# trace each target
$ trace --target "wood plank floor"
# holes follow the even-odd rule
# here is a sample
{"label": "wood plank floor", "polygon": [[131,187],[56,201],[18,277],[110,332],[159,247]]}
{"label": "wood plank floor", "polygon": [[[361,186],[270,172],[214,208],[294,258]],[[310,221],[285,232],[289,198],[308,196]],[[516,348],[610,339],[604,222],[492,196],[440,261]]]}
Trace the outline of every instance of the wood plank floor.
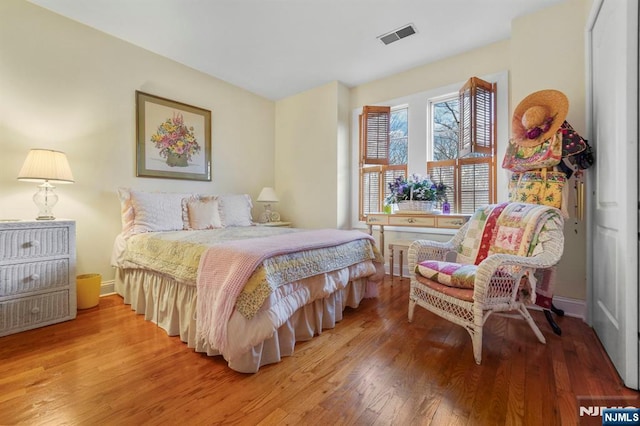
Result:
{"label": "wood plank floor", "polygon": [[395,278],[393,287],[387,277],[379,298],[365,300],[357,310],[348,309],[342,322],[313,340],[297,344],[295,354],[276,364],[264,367],[256,374],[240,374],[229,369],[221,358],[199,354],[130,310],[119,296],[102,297],[98,307],[80,311],[76,320],[0,338],[0,425],[95,425],[166,424],[315,425],[325,424],[364,425],[550,425],[601,424],[601,418],[579,417],[579,406],[613,405],[612,399],[623,399],[625,406],[640,407],[639,394],[624,387],[612,367],[592,329],[576,318],[557,318],[564,335],[553,335],[541,312],[532,312],[548,342],[542,346],[524,322],[514,315],[493,315],[485,326],[482,366],[474,364],[470,338],[465,330],[417,307],[413,323],[407,323],[408,281]]}

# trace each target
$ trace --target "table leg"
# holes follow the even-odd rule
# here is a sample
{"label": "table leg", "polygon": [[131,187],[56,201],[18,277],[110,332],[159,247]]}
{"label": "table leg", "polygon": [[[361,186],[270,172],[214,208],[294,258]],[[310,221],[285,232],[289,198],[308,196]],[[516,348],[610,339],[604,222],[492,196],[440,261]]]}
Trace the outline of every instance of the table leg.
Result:
{"label": "table leg", "polygon": [[392,246],[390,244],[389,249],[389,259],[390,271],[391,281],[393,285],[394,270],[393,272],[394,262],[394,251]]}

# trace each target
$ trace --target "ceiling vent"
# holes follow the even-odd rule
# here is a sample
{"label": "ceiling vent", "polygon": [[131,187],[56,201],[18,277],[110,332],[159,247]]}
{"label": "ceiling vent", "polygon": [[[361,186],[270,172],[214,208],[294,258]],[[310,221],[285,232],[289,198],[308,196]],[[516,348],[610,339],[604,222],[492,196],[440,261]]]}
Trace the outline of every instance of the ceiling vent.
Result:
{"label": "ceiling vent", "polygon": [[393,31],[377,37],[380,41],[387,45],[399,40],[417,33],[415,26],[413,24],[409,24]]}

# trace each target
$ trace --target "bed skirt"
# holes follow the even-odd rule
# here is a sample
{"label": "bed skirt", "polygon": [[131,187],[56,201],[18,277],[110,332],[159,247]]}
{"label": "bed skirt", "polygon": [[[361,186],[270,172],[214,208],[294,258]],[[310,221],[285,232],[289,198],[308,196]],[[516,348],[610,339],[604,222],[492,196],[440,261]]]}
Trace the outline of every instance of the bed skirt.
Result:
{"label": "bed skirt", "polygon": [[[342,319],[344,309],[348,307],[357,308],[363,298],[377,296],[377,285],[369,281],[367,277],[349,280],[349,273],[337,273],[331,277],[338,289],[325,297],[314,300],[298,309],[269,337],[252,347],[241,356],[230,360],[225,357],[231,369],[244,373],[255,373],[264,365],[280,362],[282,357],[293,355],[295,342],[309,340],[326,329],[334,328],[336,323]],[[149,271],[137,269],[118,269],[116,271],[115,289],[117,293],[123,297],[125,304],[129,304],[136,313],[144,315],[145,319],[155,323],[171,336],[177,336],[191,348],[211,356],[224,355],[215,349],[206,346],[196,338],[196,286],[177,282],[169,277]],[[236,327],[240,330],[246,330],[246,320],[235,311],[228,327]],[[266,327],[263,323],[259,327]]]}

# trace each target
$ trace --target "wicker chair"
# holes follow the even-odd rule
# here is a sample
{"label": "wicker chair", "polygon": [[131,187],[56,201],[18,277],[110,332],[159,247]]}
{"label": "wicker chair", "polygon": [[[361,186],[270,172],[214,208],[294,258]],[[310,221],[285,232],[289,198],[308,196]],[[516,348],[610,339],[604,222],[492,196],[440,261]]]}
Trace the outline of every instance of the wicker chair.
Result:
{"label": "wicker chair", "polygon": [[[410,245],[408,253],[409,271],[411,280],[408,319],[412,321],[416,304],[456,324],[463,326],[471,334],[475,362],[481,364],[483,324],[493,312],[516,311],[522,315],[542,344],[547,342],[525,306],[535,301],[536,292],[544,291],[536,283],[536,271],[554,266],[560,259],[563,251],[563,220],[560,211],[551,207],[521,203],[505,203],[479,208],[471,218],[450,241],[444,243],[418,239]],[[463,272],[457,279],[455,269]]]}

